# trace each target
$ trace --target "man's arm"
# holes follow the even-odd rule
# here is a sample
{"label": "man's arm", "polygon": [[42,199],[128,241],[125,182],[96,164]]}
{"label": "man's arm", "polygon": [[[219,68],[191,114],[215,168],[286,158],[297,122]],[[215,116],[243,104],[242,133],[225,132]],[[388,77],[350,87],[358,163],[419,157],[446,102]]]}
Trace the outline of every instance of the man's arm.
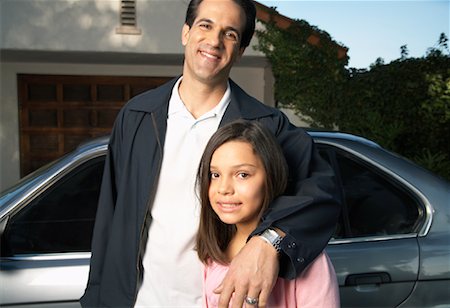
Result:
{"label": "man's arm", "polygon": [[302,129],[290,125],[285,115],[279,115],[278,130],[275,134],[282,148],[289,166],[289,183],[285,194],[273,200],[257,229],[251,235],[259,234],[270,227],[277,228],[286,234],[281,243],[280,266],[280,276],[284,278],[295,279],[325,248],[335,229],[341,208],[338,196],[338,189],[336,185],[334,172],[330,165],[320,156],[311,137]]}
{"label": "man's arm", "polygon": [[[260,299],[257,307],[265,307],[269,295],[276,281],[278,274],[282,277],[292,279],[298,276],[325,248],[335,228],[340,210],[340,206],[336,196],[336,188],[334,182],[334,173],[332,169],[319,155],[310,136],[303,130],[290,125],[284,115],[280,114],[276,117],[260,119],[262,123],[274,132],[282,148],[289,166],[289,186],[285,195],[277,198],[271,204],[257,229],[252,233],[252,237],[231,264],[230,269],[217,291],[221,293],[220,300],[220,307],[226,307],[234,291],[233,307],[241,307],[246,296]],[[270,227],[277,228],[282,231],[285,235],[281,243],[281,252],[278,258],[275,249],[256,236]]]}
{"label": "man's arm", "polygon": [[99,288],[106,251],[106,246],[109,237],[111,224],[113,218],[116,200],[116,167],[115,162],[119,156],[120,130],[118,121],[117,120],[112,132],[108,146],[108,150],[105,163],[95,222],[91,248],[90,271],[87,286],[84,294],[80,300],[82,307],[99,307]]}

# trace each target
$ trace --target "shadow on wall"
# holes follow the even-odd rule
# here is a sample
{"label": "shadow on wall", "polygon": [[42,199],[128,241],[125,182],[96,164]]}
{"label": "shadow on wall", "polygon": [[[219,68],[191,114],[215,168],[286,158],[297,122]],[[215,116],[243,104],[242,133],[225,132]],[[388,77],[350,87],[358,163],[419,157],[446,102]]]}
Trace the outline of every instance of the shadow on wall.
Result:
{"label": "shadow on wall", "polygon": [[161,1],[155,0],[137,1],[137,24],[141,31],[141,35],[122,35],[116,33],[116,29],[120,24],[119,12],[120,8],[120,0],[91,0],[87,1],[73,0],[52,0],[30,1],[1,0],[1,15],[2,37],[1,48],[6,49],[40,50],[53,51],[127,51],[147,53],[181,53],[180,33],[187,4],[181,1]]}
{"label": "shadow on wall", "polygon": [[[2,97],[0,104],[0,183],[0,192],[15,183],[19,178],[19,169],[18,169],[20,157],[19,148],[18,144],[19,144],[17,129],[18,125],[18,111],[15,107],[15,103],[12,104],[7,102],[8,98]],[[5,95],[5,89],[2,89],[2,95]],[[9,93],[16,94],[16,92],[7,92]],[[14,81],[8,81],[8,83],[12,83]]]}

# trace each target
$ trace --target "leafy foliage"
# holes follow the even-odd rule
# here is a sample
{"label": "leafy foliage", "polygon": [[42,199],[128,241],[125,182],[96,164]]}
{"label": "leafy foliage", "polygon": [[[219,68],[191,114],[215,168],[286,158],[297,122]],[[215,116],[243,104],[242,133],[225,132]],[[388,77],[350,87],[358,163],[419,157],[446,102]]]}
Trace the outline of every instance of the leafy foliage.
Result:
{"label": "leafy foliage", "polygon": [[[401,46],[399,59],[387,64],[379,57],[369,70],[364,69],[346,68],[348,58],[338,59],[337,54],[337,45],[326,32],[321,31],[305,22],[297,20],[289,29],[283,31],[272,22],[265,24],[265,30],[256,31],[260,43],[255,48],[263,52],[271,63],[275,80],[275,98],[279,105],[293,109],[298,114],[308,119],[313,127],[333,128],[364,136],[377,142],[387,148],[411,159],[445,177],[450,180],[450,150],[449,146],[450,128],[450,57],[447,37],[442,33],[436,47],[429,49],[423,58],[409,58],[407,45]],[[309,44],[308,39],[313,35],[319,38],[319,44]]]}
{"label": "leafy foliage", "polygon": [[365,136],[379,143],[385,147],[420,163],[425,167],[450,179],[450,165],[442,162],[450,160],[450,150],[448,141],[450,134],[450,56],[440,52],[431,51],[426,57],[418,58],[401,58],[388,64],[374,64],[369,71],[351,71],[350,76],[345,85],[342,100],[338,105],[339,114],[337,124],[340,129]]}
{"label": "leafy foliage", "polygon": [[[271,63],[275,81],[275,97],[279,105],[294,109],[300,115],[313,119],[312,126],[322,126],[330,128],[330,123],[336,122],[338,95],[342,92],[341,88],[346,78],[345,66],[348,62],[348,58],[338,59],[337,54],[337,44],[333,42],[327,33],[310,26],[307,22],[297,20],[288,30],[281,30],[272,22],[266,24],[266,29],[257,31],[259,44],[256,48],[264,53]],[[308,39],[313,36],[318,41],[317,45],[309,44]],[[323,112],[324,108],[331,112]]]}

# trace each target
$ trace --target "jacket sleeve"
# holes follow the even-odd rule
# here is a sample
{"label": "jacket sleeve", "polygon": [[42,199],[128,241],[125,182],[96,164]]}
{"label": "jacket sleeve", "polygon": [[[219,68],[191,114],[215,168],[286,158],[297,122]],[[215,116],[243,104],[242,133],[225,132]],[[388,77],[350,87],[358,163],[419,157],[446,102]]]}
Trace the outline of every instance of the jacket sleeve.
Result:
{"label": "jacket sleeve", "polygon": [[302,129],[290,124],[288,119],[280,112],[277,116],[259,120],[274,132],[284,152],[289,168],[289,181],[286,193],[273,201],[257,229],[253,232],[252,236],[260,233],[269,227],[275,227],[287,233],[281,243],[280,271],[279,275],[284,278],[293,279],[299,275],[325,248],[334,231],[341,208],[337,196],[337,189],[334,178],[334,172],[327,162],[321,158],[316,149],[312,138]]}
{"label": "jacket sleeve", "polygon": [[99,298],[100,284],[107,247],[107,244],[110,233],[116,202],[116,192],[118,173],[119,168],[118,163],[120,160],[121,128],[121,119],[124,111],[120,111],[111,134],[105,162],[101,187],[98,204],[95,222],[91,247],[91,253],[89,277],[86,289],[84,294],[80,300],[82,307],[99,307]]}

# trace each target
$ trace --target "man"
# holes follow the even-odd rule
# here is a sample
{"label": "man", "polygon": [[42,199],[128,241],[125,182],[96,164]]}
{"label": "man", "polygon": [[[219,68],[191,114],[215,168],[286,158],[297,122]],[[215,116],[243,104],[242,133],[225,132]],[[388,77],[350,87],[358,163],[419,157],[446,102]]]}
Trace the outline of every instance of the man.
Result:
{"label": "man", "polygon": [[195,173],[203,150],[210,136],[219,126],[239,118],[260,121],[275,134],[285,153],[290,169],[289,196],[282,196],[274,201],[259,227],[253,233],[245,247],[233,261],[226,277],[216,291],[220,296],[220,306],[242,307],[243,303],[265,307],[267,298],[278,275],[293,279],[322,251],[331,236],[340,209],[333,197],[332,170],[319,157],[310,138],[304,131],[291,125],[282,113],[255,100],[229,79],[230,70],[249,44],[254,31],[256,9],[251,0],[193,0],[189,5],[181,37],[185,52],[183,76],[132,99],[121,111],[117,119],[110,139],[93,239],[90,275],[86,291],[81,300],[82,306],[121,307],[201,306],[201,266],[193,247],[198,221],[198,205],[194,190]]}

